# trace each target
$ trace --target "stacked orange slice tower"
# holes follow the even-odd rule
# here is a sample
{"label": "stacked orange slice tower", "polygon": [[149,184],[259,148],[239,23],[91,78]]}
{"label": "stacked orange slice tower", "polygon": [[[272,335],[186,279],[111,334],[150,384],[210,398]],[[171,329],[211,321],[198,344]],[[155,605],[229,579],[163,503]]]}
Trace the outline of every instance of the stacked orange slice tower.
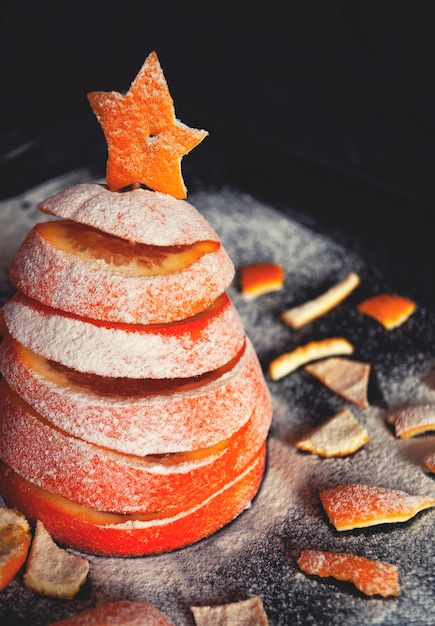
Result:
{"label": "stacked orange slice tower", "polygon": [[58,543],[88,552],[110,555],[145,555],[179,548],[212,534],[242,512],[257,493],[264,473],[267,435],[271,422],[272,406],[259,361],[227,290],[234,277],[234,268],[215,231],[185,198],[186,192],[181,175],[181,157],[203,139],[206,132],[189,128],[175,118],[173,104],[156,54],[150,54],[127,94],[95,92],[88,97],[106,136],[108,148],[107,184],[82,184],[66,189],[42,203],[39,208],[51,217],[32,228],[14,257],[9,275],[18,292],[3,308],[6,331],[0,347],[0,492],[6,503],[24,513],[33,523],[39,518]]}

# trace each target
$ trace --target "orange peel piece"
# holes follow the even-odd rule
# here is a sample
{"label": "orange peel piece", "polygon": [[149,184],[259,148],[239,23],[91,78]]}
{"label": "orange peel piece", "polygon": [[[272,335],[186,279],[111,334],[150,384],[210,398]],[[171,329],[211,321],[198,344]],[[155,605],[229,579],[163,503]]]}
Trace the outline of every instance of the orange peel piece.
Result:
{"label": "orange peel piece", "polygon": [[108,626],[120,626],[145,624],[149,624],[155,626],[173,626],[173,623],[160,611],[153,605],[147,602],[122,600],[103,604],[93,608],[82,611],[68,618],[51,623],[49,626]]}
{"label": "orange peel piece", "polygon": [[367,431],[347,408],[343,408],[321,425],[296,442],[295,445],[299,450],[310,452],[326,458],[349,455],[355,452],[370,441]]}
{"label": "orange peel piece", "polygon": [[125,95],[114,91],[108,92],[95,91],[88,94],[88,100],[102,128],[107,142],[108,154],[106,173],[107,184],[110,190],[117,191],[125,187],[142,183],[153,190],[169,194],[178,199],[185,199],[187,192],[181,173],[181,159],[208,135],[207,131],[190,128],[176,119],[173,101],[156,53],[152,52],[147,58]]}
{"label": "orange peel piece", "polygon": [[28,559],[24,576],[24,583],[27,588],[40,594],[50,597],[62,599],[71,599],[75,596],[86,581],[89,569],[89,561],[68,552],[57,546],[41,521],[37,519],[35,532]]}
{"label": "orange peel piece", "polygon": [[296,348],[292,351],[284,353],[277,357],[269,364],[268,375],[272,380],[278,380],[289,374],[298,368],[311,361],[338,354],[352,354],[354,350],[353,346],[346,338],[337,337],[320,340],[315,340]]}
{"label": "orange peel piece", "polygon": [[193,614],[196,626],[215,626],[219,625],[236,626],[268,626],[269,622],[263,606],[262,600],[260,596],[254,596],[245,600],[222,605],[208,606],[192,606],[190,607]]}
{"label": "orange peel piece", "polygon": [[415,405],[404,407],[388,415],[387,422],[394,427],[396,437],[401,438],[410,438],[424,433],[430,431],[435,431],[435,405],[429,404],[423,405]]}
{"label": "orange peel piece", "polygon": [[252,300],[261,295],[282,289],[284,282],[284,271],[282,265],[275,263],[258,263],[244,266],[240,268],[240,279],[241,293],[246,300]]}
{"label": "orange peel piece", "polygon": [[31,541],[31,535],[29,523],[23,515],[14,509],[6,507],[0,507],[0,591],[4,589],[14,578],[24,564],[27,557]]}
{"label": "orange peel piece", "polygon": [[349,581],[360,591],[369,596],[378,595],[385,597],[399,595],[398,572],[397,566],[384,562],[346,553],[331,552],[314,550],[303,550],[297,562],[298,566],[306,573],[326,578],[331,577],[341,581]]}
{"label": "orange peel piece", "polygon": [[347,401],[352,403],[362,408],[368,408],[367,389],[371,367],[369,364],[338,357],[332,357],[306,366],[305,370],[316,378],[329,389]]}
{"label": "orange peel piece", "polygon": [[361,282],[359,276],[354,272],[350,272],[343,280],[335,284],[325,292],[314,299],[297,306],[291,308],[282,313],[281,320],[295,330],[325,314],[340,304]]}
{"label": "orange peel piece", "polygon": [[403,296],[384,293],[386,294],[378,294],[363,301],[357,307],[357,311],[371,317],[381,324],[385,329],[390,330],[401,325],[413,314],[417,307],[415,302]]}
{"label": "orange peel piece", "polygon": [[380,524],[404,522],[410,519],[423,510],[435,506],[435,498],[417,495],[411,495],[403,491],[363,484],[350,484],[326,490],[320,493],[320,499],[330,521],[338,531],[342,531],[372,526]]}

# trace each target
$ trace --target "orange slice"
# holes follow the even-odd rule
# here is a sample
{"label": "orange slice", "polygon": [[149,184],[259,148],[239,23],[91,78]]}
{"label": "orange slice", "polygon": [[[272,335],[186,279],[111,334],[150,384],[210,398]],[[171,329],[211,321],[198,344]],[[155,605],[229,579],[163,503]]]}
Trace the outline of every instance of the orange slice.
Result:
{"label": "orange slice", "polygon": [[228,287],[234,276],[234,266],[220,242],[215,240],[203,240],[183,246],[154,246],[135,244],[85,225],[66,220],[39,224],[32,229],[22,243],[10,266],[10,280],[19,291],[49,306],[85,317],[106,321],[147,324],[165,323],[190,317],[206,309]]}
{"label": "orange slice", "polygon": [[310,322],[331,310],[342,302],[361,282],[359,276],[355,273],[351,271],[346,278],[334,285],[324,293],[316,298],[305,303],[287,310],[281,316],[281,320],[293,328],[296,329]]}
{"label": "orange slice", "polygon": [[69,187],[41,202],[37,207],[43,212],[86,225],[128,241],[156,246],[186,246],[202,240],[219,241],[219,237],[208,222],[196,208],[184,200],[179,200],[168,195],[140,188],[123,193],[113,193],[103,185],[92,183],[84,183]]}
{"label": "orange slice", "polygon": [[148,57],[125,95],[117,92],[92,92],[88,94],[89,102],[102,128],[107,142],[108,156],[106,175],[107,184],[110,189],[116,191],[133,184],[141,183],[154,190],[166,193],[178,198],[185,198],[186,190],[181,173],[181,159],[186,154],[207,136],[207,131],[189,128],[176,119],[173,102],[156,53],[152,52]]}
{"label": "orange slice", "polygon": [[310,452],[326,458],[340,456],[350,455],[370,441],[367,431],[358,421],[348,409],[344,408],[324,423],[304,437],[298,440],[295,445],[300,450]]}
{"label": "orange slice", "polygon": [[196,626],[215,626],[220,624],[230,626],[268,626],[269,622],[263,606],[262,600],[260,596],[253,596],[253,597],[237,602],[222,605],[208,606],[192,606],[190,607],[193,614]]}
{"label": "orange slice", "polygon": [[62,599],[71,599],[75,596],[86,581],[89,570],[89,562],[85,559],[69,553],[56,545],[40,520],[36,520],[36,527],[23,580],[27,588],[42,595]]}
{"label": "orange slice", "polygon": [[341,553],[312,550],[304,550],[297,561],[299,567],[308,574],[323,577],[332,577],[338,580],[352,582],[358,590],[369,596],[378,595],[385,597],[399,595],[398,574],[397,566],[387,563],[347,553]]}
{"label": "orange slice", "polygon": [[245,331],[237,310],[225,292],[207,311],[182,321],[170,324],[142,326],[117,325],[89,320],[44,306],[19,294],[15,295],[4,307],[5,317],[9,332],[16,340],[41,356],[82,372],[111,377],[144,378],[187,378],[203,374],[223,366],[236,356],[245,344]]}
{"label": "orange slice", "polygon": [[261,403],[246,417],[245,424],[233,434],[210,447],[164,455],[156,454],[137,456],[120,453],[69,435],[38,415],[1,381],[0,386],[0,458],[25,479],[48,490],[85,506],[100,510],[123,513],[153,513],[164,510],[172,512],[195,505],[225,486],[233,477],[238,475],[251,460],[266,438],[271,419],[271,411]]}
{"label": "orange slice", "polygon": [[405,522],[424,509],[435,506],[435,498],[409,494],[403,491],[362,484],[350,484],[320,492],[320,499],[330,521],[337,530],[341,531],[387,523]]}
{"label": "orange slice", "polygon": [[65,619],[51,623],[49,626],[126,626],[140,625],[159,626],[174,626],[164,614],[153,605],[145,602],[121,600],[114,602],[100,605],[91,609],[85,610]]}
{"label": "orange slice", "polygon": [[435,430],[435,405],[427,404],[429,405],[418,405],[408,406],[395,411],[387,417],[387,422],[395,427],[395,435],[400,438],[406,438],[416,436],[426,432]]}
{"label": "orange slice", "polygon": [[359,312],[371,317],[380,323],[388,330],[392,329],[401,325],[412,315],[416,309],[416,303],[409,299],[398,295],[388,294],[378,294],[361,302],[356,308]]}
{"label": "orange slice", "polygon": [[264,294],[282,289],[284,282],[284,273],[283,268],[280,264],[272,263],[262,263],[258,264],[247,265],[240,268],[240,280],[241,292],[246,300],[252,300]]}
{"label": "orange slice", "polygon": [[[6,336],[0,351],[0,370],[11,388],[39,413],[53,424],[67,433],[93,443],[125,453],[137,455],[172,453],[206,448],[228,438],[247,422],[255,406],[261,407],[266,417],[272,410],[269,393],[263,382],[262,370],[251,342],[247,340],[246,348],[224,367],[194,378],[169,380],[109,378],[80,373],[43,358]],[[176,416],[176,434],[174,430],[174,416]]]}
{"label": "orange slice", "polygon": [[27,557],[31,541],[30,527],[25,517],[17,511],[6,507],[0,507],[0,591],[4,589],[14,578],[24,564]]}
{"label": "orange slice", "polygon": [[336,354],[351,354],[354,349],[352,345],[348,340],[339,337],[337,338],[329,338],[316,341],[312,341],[302,346],[297,347],[293,351],[282,354],[272,361],[269,366],[268,374],[271,379],[276,381],[282,378],[308,362]]}
{"label": "orange slice", "polygon": [[367,389],[371,367],[369,364],[359,362],[339,357],[332,357],[306,366],[305,370],[316,378],[329,389],[344,399],[362,408],[368,408]]}
{"label": "orange slice", "polygon": [[126,515],[102,512],[76,504],[70,500],[55,495],[25,480],[4,464],[0,462],[0,492],[6,503],[23,512],[31,522],[40,519],[49,533],[57,543],[67,545],[71,548],[102,555],[123,556],[139,556],[158,553],[183,547],[213,533],[239,515],[248,505],[257,492],[261,483],[265,467],[266,444],[264,443],[248,467],[221,489],[200,503],[174,515],[161,514],[156,516]]}

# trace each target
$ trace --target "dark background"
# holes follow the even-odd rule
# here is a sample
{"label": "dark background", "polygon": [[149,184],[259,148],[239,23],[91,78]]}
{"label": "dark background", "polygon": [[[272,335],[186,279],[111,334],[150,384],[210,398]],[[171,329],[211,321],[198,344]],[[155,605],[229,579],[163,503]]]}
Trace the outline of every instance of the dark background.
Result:
{"label": "dark background", "polygon": [[429,220],[433,211],[435,148],[435,55],[433,2],[290,2],[256,4],[249,2],[112,2],[93,0],[73,2],[3,2],[0,25],[1,92],[0,115],[0,196],[6,198],[72,168],[84,165],[94,166],[96,175],[104,175],[106,153],[103,134],[85,98],[90,90],[126,90],[150,51],[156,49],[173,97],[178,118],[188,125],[208,129],[210,137],[183,159],[183,174],[189,191],[199,184],[233,184],[315,215],[326,215],[343,224],[362,222],[361,227],[370,230],[382,212],[392,229],[395,223],[406,229],[408,221]]}

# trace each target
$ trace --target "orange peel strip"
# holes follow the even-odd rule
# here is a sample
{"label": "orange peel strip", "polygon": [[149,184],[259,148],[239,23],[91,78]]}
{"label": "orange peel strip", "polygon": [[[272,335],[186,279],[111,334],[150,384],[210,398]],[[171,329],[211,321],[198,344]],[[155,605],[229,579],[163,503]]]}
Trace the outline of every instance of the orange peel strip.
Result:
{"label": "orange peel strip", "polygon": [[306,302],[302,305],[296,306],[285,311],[281,316],[282,321],[294,329],[297,329],[328,312],[341,303],[361,282],[359,276],[354,272],[350,272],[346,278],[334,285],[325,292],[314,299]]}
{"label": "orange peel strip", "polygon": [[190,607],[193,614],[196,626],[215,626],[219,624],[246,626],[268,626],[269,622],[263,606],[262,600],[260,596],[254,596],[245,600],[222,605],[210,606],[192,606]]}
{"label": "orange peel strip", "polygon": [[340,553],[312,550],[304,550],[297,561],[298,566],[307,574],[323,577],[332,577],[338,580],[351,582],[359,590],[368,596],[379,595],[385,597],[399,595],[398,574],[398,567],[388,563],[346,553]]}
{"label": "orange peel strip", "polygon": [[310,361],[327,357],[338,354],[352,354],[354,350],[353,346],[349,341],[344,338],[336,337],[316,341],[312,341],[302,346],[297,347],[293,351],[281,354],[270,363],[268,372],[268,376],[273,380],[279,380]]}
{"label": "orange peel strip", "polygon": [[332,357],[306,366],[305,370],[316,378],[329,389],[347,401],[352,403],[362,408],[368,408],[367,390],[371,367],[369,364],[338,357]]}
{"label": "orange peel strip", "polygon": [[435,506],[435,498],[417,495],[411,495],[403,491],[362,484],[351,484],[329,489],[320,493],[320,499],[330,521],[338,531],[342,531],[367,527],[380,524],[404,522],[410,519],[423,510]]}

